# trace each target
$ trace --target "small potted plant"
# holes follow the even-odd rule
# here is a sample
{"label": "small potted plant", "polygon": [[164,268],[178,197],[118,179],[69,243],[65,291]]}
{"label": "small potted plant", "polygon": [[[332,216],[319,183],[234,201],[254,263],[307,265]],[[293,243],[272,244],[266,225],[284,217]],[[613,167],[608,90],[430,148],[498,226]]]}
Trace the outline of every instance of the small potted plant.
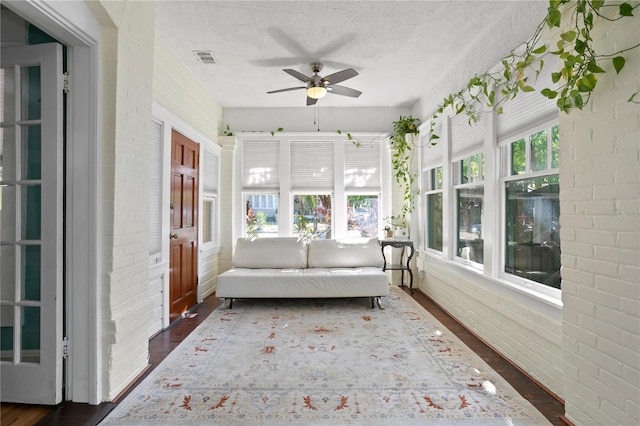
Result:
{"label": "small potted plant", "polygon": [[384,228],[385,234],[385,238],[392,238],[393,236],[393,230],[390,225],[386,225]]}
{"label": "small potted plant", "polygon": [[393,237],[403,239],[409,238],[408,226],[407,222],[403,216],[392,216],[386,217],[385,219],[388,224],[384,229],[391,231]]}

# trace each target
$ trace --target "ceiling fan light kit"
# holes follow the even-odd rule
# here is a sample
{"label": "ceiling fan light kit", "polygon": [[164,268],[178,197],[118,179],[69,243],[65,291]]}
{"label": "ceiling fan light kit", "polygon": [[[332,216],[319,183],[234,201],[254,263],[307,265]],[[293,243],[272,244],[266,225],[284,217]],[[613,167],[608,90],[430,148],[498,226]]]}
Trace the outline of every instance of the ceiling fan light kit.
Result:
{"label": "ceiling fan light kit", "polygon": [[336,84],[359,75],[358,72],[351,68],[347,69],[322,77],[318,74],[323,69],[323,64],[318,62],[314,62],[309,65],[315,75],[309,77],[293,69],[283,69],[285,72],[303,82],[307,85],[282,89],[266,92],[269,94],[302,89],[306,89],[307,101],[307,106],[316,104],[317,100],[323,97],[328,93],[357,98],[361,95],[360,91],[343,86],[339,86]]}
{"label": "ceiling fan light kit", "polygon": [[327,93],[327,89],[325,87],[321,86],[310,86],[312,87],[308,87],[306,92],[308,97],[315,99],[319,99],[324,97]]}

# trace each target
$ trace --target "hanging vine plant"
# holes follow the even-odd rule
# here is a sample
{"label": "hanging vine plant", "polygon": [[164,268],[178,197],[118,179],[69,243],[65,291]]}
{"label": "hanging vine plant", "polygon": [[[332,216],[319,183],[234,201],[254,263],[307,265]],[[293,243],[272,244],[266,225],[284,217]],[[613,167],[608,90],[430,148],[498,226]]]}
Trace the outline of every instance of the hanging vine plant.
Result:
{"label": "hanging vine plant", "polygon": [[[555,88],[545,88],[540,91],[541,95],[555,100],[559,111],[568,112],[574,108],[581,109],[587,105],[598,81],[598,74],[607,73],[600,65],[609,60],[617,74],[624,68],[626,61],[623,54],[640,46],[638,44],[613,52],[597,53],[593,45],[592,32],[596,26],[597,18],[610,22],[632,17],[634,12],[640,5],[623,2],[614,3],[603,0],[550,0],[547,15],[537,28],[531,39],[502,59],[500,68],[496,71],[474,76],[461,91],[451,94],[443,100],[430,119],[429,140],[434,145],[439,136],[434,132],[438,117],[450,108],[457,114],[466,113],[470,124],[477,122],[478,108],[488,107],[494,109],[498,114],[502,113],[502,105],[515,97],[522,92],[531,92],[535,91],[532,85],[544,67],[543,55],[550,54],[557,56],[561,62],[560,70],[551,73],[553,83],[559,86]],[[569,29],[561,33],[553,51],[541,42],[541,37],[544,29],[558,27],[568,19]],[[628,102],[640,103],[640,95],[636,92],[629,97]]]}
{"label": "hanging vine plant", "polygon": [[393,133],[390,138],[390,144],[393,151],[392,160],[391,158],[394,179],[403,191],[403,202],[401,211],[399,215],[391,216],[390,219],[393,220],[397,218],[401,221],[405,221],[407,216],[412,212],[415,206],[413,201],[418,192],[412,187],[417,175],[411,171],[412,158],[417,146],[414,140],[407,138],[407,135],[417,135],[419,132],[420,119],[410,116],[400,116],[398,120],[393,122]]}

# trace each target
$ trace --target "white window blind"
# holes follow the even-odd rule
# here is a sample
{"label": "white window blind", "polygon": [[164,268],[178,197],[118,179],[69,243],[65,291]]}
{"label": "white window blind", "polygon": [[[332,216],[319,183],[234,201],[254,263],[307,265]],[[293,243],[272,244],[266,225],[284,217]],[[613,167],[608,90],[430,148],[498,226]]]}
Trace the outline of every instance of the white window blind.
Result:
{"label": "white window blind", "polygon": [[545,55],[543,58],[544,62],[544,66],[536,81],[535,74],[529,76],[527,83],[536,90],[533,92],[519,92],[516,97],[503,104],[503,113],[497,116],[497,132],[499,144],[502,145],[512,142],[510,138],[518,133],[520,130],[530,128],[554,118],[558,116],[558,110],[556,104],[557,99],[548,99],[539,92],[545,88],[555,89],[557,84],[552,83],[551,77],[551,73],[557,71],[557,58],[553,55]]}
{"label": "white window blind", "polygon": [[243,166],[243,189],[277,189],[279,186],[279,165],[280,141],[243,141],[243,154],[242,158]]}
{"label": "white window blind", "polygon": [[292,141],[290,147],[290,167],[291,189],[296,190],[321,189],[333,191],[334,181],[334,150],[332,141]]}
{"label": "white window blind", "polygon": [[434,130],[434,133],[440,137],[434,140],[435,146],[429,140],[429,135],[420,133],[420,140],[422,163],[422,170],[433,168],[442,164],[444,148],[447,142],[447,136],[442,134],[442,125],[438,124]]}
{"label": "white window blind", "polygon": [[219,166],[218,157],[211,152],[204,150],[203,171],[203,192],[210,194],[217,194],[218,190],[218,170]]}
{"label": "white window blind", "polygon": [[149,172],[150,176],[149,199],[149,235],[148,239],[149,249],[149,254],[152,256],[159,254],[162,250],[161,244],[162,224],[162,152],[162,124],[154,121],[153,120],[151,128],[151,136],[149,149],[150,153],[150,157]]}
{"label": "white window blind", "polygon": [[453,162],[458,161],[467,156],[472,152],[481,150],[484,142],[484,126],[483,113],[479,112],[477,118],[477,122],[469,124],[469,119],[467,115],[463,113],[450,117],[451,139],[451,159]]}
{"label": "white window blind", "polygon": [[381,186],[380,163],[380,145],[379,141],[374,141],[370,143],[364,143],[359,147],[350,141],[345,141],[345,164],[344,177],[346,190],[362,189],[375,190],[379,190]]}

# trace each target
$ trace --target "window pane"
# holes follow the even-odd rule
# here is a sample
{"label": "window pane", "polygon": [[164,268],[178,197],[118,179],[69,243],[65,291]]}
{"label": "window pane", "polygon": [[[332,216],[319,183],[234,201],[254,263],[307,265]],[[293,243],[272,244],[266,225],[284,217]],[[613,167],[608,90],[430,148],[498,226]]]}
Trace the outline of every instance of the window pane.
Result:
{"label": "window pane", "polygon": [[547,169],[548,141],[547,134],[547,130],[543,130],[530,136],[531,147],[530,154],[531,156],[530,161],[531,167],[531,171],[536,171],[543,170]]}
{"label": "window pane", "polygon": [[213,242],[213,215],[215,203],[213,199],[205,199],[203,202],[203,243]]}
{"label": "window pane", "polygon": [[13,361],[14,353],[13,355],[14,343],[13,341],[14,337],[14,317],[15,307],[12,305],[2,305],[0,308],[0,360],[9,362]]}
{"label": "window pane", "polygon": [[442,252],[443,234],[443,230],[442,193],[436,193],[427,195],[427,231],[428,247]]}
{"label": "window pane", "polygon": [[469,168],[469,161],[468,159],[464,159],[460,161],[461,174],[461,178],[460,183],[464,184],[469,182],[469,175],[470,177]]}
{"label": "window pane", "polygon": [[363,237],[372,238],[378,236],[378,195],[349,195],[347,198],[347,237]]}
{"label": "window pane", "polygon": [[506,248],[505,271],[555,288],[560,288],[561,284],[560,273],[560,243],[559,220],[560,212],[558,175],[532,179],[525,179],[506,183]]}
{"label": "window pane", "polygon": [[13,301],[15,296],[16,273],[15,269],[16,263],[16,250],[18,246],[12,245],[0,245],[0,299],[7,301]]}
{"label": "window pane", "polygon": [[306,241],[313,239],[331,239],[331,206],[332,204],[331,195],[295,195],[293,207],[293,231],[296,236]]}
{"label": "window pane", "polygon": [[520,174],[525,173],[526,169],[526,162],[525,151],[526,147],[524,138],[516,141],[511,144],[511,175],[516,175]]}
{"label": "window pane", "polygon": [[15,121],[16,117],[15,102],[15,84],[16,78],[14,69],[10,68],[0,69],[0,81],[1,79],[3,91],[0,95],[0,113],[2,121]]}
{"label": "window pane", "polygon": [[432,190],[442,189],[443,181],[443,170],[442,166],[430,170],[430,183],[429,188]]}
{"label": "window pane", "polygon": [[40,66],[32,66],[21,69],[22,97],[22,105],[21,120],[37,120],[41,118],[41,93]]}
{"label": "window pane", "polygon": [[40,342],[41,334],[40,307],[29,307],[23,306],[22,309],[21,347],[21,362],[34,363],[40,363]]}
{"label": "window pane", "polygon": [[26,240],[39,240],[41,237],[41,214],[42,210],[41,205],[41,185],[30,185],[24,186],[20,185],[22,200],[22,230],[21,237]]}
{"label": "window pane", "polygon": [[469,169],[470,182],[478,182],[484,179],[484,153],[474,155],[470,158]]}
{"label": "window pane", "polygon": [[551,143],[552,147],[552,161],[551,168],[559,168],[559,153],[560,149],[559,144],[559,125],[557,125],[552,128],[552,139]]}
{"label": "window pane", "polygon": [[434,189],[442,189],[443,187],[443,168],[442,166],[435,168],[436,178],[436,188]]}
{"label": "window pane", "polygon": [[483,263],[483,247],[482,224],[483,202],[483,187],[458,190],[458,239],[457,256],[479,263]]}
{"label": "window pane", "polygon": [[260,195],[247,195],[245,199],[246,210],[245,214],[246,234],[252,237],[278,237],[278,213],[277,209],[278,203],[278,196],[274,194],[267,194],[263,196],[270,201],[266,207],[259,203]]}
{"label": "window pane", "polygon": [[149,154],[150,158],[149,171],[149,184],[148,188],[149,202],[149,217],[148,246],[149,254],[159,261],[161,256],[158,255],[162,252],[162,157],[162,126],[159,122],[152,121],[151,126],[151,136],[149,142]]}
{"label": "window pane", "polygon": [[12,181],[17,180],[17,173],[18,171],[16,165],[17,161],[16,144],[15,136],[16,136],[16,127],[4,127],[0,129],[0,181]]}
{"label": "window pane", "polygon": [[38,245],[28,245],[22,247],[22,281],[21,285],[22,291],[22,299],[27,300],[40,301],[41,283],[41,247]]}
{"label": "window pane", "polygon": [[21,178],[27,180],[34,180],[41,179],[41,125],[22,126],[22,174]]}

